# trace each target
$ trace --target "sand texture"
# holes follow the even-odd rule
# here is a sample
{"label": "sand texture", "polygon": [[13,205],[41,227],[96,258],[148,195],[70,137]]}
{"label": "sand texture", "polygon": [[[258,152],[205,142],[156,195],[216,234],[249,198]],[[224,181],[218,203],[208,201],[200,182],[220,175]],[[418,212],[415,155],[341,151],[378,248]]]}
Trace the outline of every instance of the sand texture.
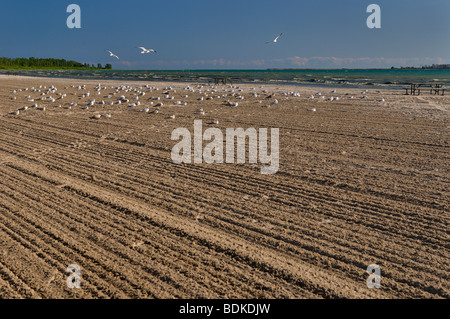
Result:
{"label": "sand texture", "polygon": [[[101,82],[101,95],[94,94],[98,81],[1,76],[0,84],[0,298],[374,298],[449,298],[449,228],[450,96],[406,96],[403,91],[386,91],[337,88],[290,87],[263,85],[243,85],[210,87],[184,83]],[[204,128],[280,128],[280,166],[277,174],[261,175],[259,164],[174,164],[171,158],[172,130],[183,127],[192,130],[195,119],[202,119]],[[68,289],[65,269],[72,264],[81,266],[82,288]],[[381,267],[381,289],[369,289],[366,284],[370,263]],[[116,102],[122,94],[130,101],[119,105],[97,104],[100,100]],[[120,85],[129,86],[132,90],[113,94]],[[40,95],[53,85],[59,90],[55,93]],[[12,112],[35,103],[38,108]],[[137,95],[142,105],[129,107]],[[37,99],[49,96],[56,98],[54,103]],[[152,113],[157,103],[164,103],[157,114]],[[83,110],[90,99],[96,99],[96,104]],[[40,86],[41,93],[22,89]],[[188,106],[174,105],[176,101],[186,101]],[[239,103],[238,107],[229,107],[226,101]],[[195,113],[198,108],[204,108],[205,115]],[[175,100],[165,98],[166,89]],[[68,94],[61,101],[56,93]],[[77,85],[86,85],[86,89],[77,90]],[[148,106],[151,112],[138,112]],[[80,99],[88,90],[92,95]],[[244,100],[232,96],[232,90]],[[300,96],[283,93],[298,92]],[[330,96],[340,100],[327,101]]]}

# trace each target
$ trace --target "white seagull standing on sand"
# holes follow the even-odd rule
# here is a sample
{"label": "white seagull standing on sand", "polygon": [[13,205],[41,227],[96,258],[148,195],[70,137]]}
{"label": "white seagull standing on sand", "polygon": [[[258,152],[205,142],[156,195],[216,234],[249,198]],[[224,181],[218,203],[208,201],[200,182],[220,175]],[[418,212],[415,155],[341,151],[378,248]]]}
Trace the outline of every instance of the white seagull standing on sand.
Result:
{"label": "white seagull standing on sand", "polygon": [[274,40],[267,42],[265,43],[268,44],[273,43],[277,43],[278,39],[284,34],[282,32],[281,34],[274,39]]}
{"label": "white seagull standing on sand", "polygon": [[113,57],[117,58],[119,61],[119,57],[111,52],[112,51],[107,50],[105,51],[109,52],[110,56]]}
{"label": "white seagull standing on sand", "polygon": [[142,50],[141,54],[145,54],[153,52],[153,53],[157,53],[157,51],[153,49],[149,49],[149,50],[143,47],[136,47]]}

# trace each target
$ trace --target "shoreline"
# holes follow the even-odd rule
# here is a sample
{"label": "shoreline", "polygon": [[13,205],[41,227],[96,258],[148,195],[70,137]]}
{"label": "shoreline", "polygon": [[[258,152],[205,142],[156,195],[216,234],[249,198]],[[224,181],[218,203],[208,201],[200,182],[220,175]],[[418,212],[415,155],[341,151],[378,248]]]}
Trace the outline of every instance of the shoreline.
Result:
{"label": "shoreline", "polygon": [[[446,75],[434,74],[427,80],[421,77],[413,78],[409,80],[392,78],[376,79],[377,74],[368,74],[372,71],[392,72],[390,69],[378,69],[362,70],[357,69],[345,70],[335,69],[337,70],[282,70],[278,71],[268,70],[80,70],[54,70],[50,71],[44,70],[36,70],[30,71],[24,70],[15,72],[12,76],[27,76],[43,78],[55,78],[105,81],[109,80],[128,81],[168,82],[179,83],[193,83],[212,84],[214,78],[221,77],[227,78],[235,84],[264,85],[278,85],[339,88],[402,90],[412,82],[443,83],[447,88],[450,84],[450,72],[447,80]],[[363,72],[360,79],[350,72]],[[445,72],[449,70],[420,70],[418,71]],[[289,73],[298,71],[302,73],[298,75]],[[407,71],[418,72],[417,70],[406,70]],[[267,72],[273,75],[268,77]],[[342,72],[336,74],[332,72]],[[403,72],[404,70],[397,70]]]}
{"label": "shoreline", "polygon": [[[0,74],[0,80],[9,82],[13,89],[13,82],[25,82],[30,83],[38,81],[47,83],[51,85],[60,83],[64,85],[79,85],[83,84],[96,85],[99,83],[106,85],[115,86],[125,85],[134,86],[141,86],[164,87],[171,86],[180,90],[188,86],[202,86],[206,88],[216,88],[223,89],[233,87],[238,87],[243,90],[247,94],[258,91],[264,90],[278,94],[285,94],[288,92],[298,92],[302,95],[298,99],[315,104],[327,103],[327,101],[310,98],[321,91],[327,98],[334,95],[339,96],[342,100],[338,103],[350,103],[367,102],[374,103],[378,106],[393,108],[403,108],[413,110],[430,110],[430,107],[445,112],[450,112],[450,106],[448,102],[450,99],[449,93],[443,96],[439,95],[432,95],[427,92],[421,95],[406,95],[404,89],[355,87],[332,86],[322,85],[304,85],[300,84],[296,85],[285,83],[237,83],[222,85],[224,84],[217,85],[209,83],[195,82],[167,81],[150,81],[139,79],[128,79],[124,80],[116,79],[96,79],[53,77],[48,77],[16,75],[8,75]],[[368,100],[360,100],[367,91]],[[354,100],[347,100],[348,96],[355,96]],[[378,99],[387,99],[382,103],[377,102]],[[20,89],[18,86],[14,89]]]}

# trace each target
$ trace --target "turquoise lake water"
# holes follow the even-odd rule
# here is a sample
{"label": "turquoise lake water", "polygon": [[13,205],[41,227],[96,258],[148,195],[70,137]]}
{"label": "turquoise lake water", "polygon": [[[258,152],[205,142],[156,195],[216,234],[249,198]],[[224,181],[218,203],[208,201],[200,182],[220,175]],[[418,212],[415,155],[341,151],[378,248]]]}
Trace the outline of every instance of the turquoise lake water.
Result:
{"label": "turquoise lake water", "polygon": [[2,71],[3,75],[8,72],[20,75],[87,79],[161,81],[175,81],[207,83],[213,81],[215,77],[228,77],[235,83],[278,84],[325,86],[399,88],[411,83],[420,83],[427,82],[442,83],[448,87],[450,86],[450,70],[396,69],[389,69],[377,70],[373,69],[365,70],[343,69],[339,70],[105,70],[83,71]]}

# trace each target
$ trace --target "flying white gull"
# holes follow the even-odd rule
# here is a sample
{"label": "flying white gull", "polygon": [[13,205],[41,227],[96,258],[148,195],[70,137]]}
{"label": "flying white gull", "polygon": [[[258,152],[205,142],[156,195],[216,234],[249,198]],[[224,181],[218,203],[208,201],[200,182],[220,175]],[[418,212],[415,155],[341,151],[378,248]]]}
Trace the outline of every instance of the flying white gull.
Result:
{"label": "flying white gull", "polygon": [[115,58],[119,59],[119,57],[111,52],[112,51],[107,50],[106,49],[107,53],[108,51],[111,57],[115,57]]}
{"label": "flying white gull", "polygon": [[278,39],[284,34],[282,32],[281,34],[274,39],[274,40],[267,42],[265,43],[268,44],[273,43],[277,43]]}
{"label": "flying white gull", "polygon": [[136,47],[142,50],[141,54],[145,54],[153,52],[153,53],[157,53],[157,51],[153,49],[149,49],[149,50],[143,47]]}

